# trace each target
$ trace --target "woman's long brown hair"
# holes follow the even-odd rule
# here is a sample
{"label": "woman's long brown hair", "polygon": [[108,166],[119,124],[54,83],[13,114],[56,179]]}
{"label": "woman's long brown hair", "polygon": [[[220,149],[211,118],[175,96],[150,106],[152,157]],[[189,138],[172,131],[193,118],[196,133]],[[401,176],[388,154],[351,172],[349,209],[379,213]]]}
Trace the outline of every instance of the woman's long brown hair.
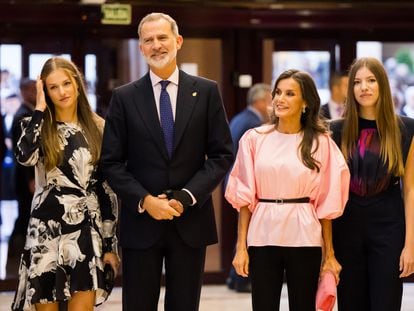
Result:
{"label": "woman's long brown hair", "polygon": [[[83,78],[79,70],[74,63],[61,57],[54,57],[47,60],[42,69],[40,77],[45,85],[46,78],[55,70],[60,69],[64,70],[72,81],[74,86],[78,87],[77,114],[78,122],[81,127],[89,146],[92,157],[92,164],[96,164],[99,160],[102,140],[102,134],[97,125],[95,116],[88,101],[86,90]],[[45,169],[48,171],[61,164],[63,157],[62,153],[59,147],[59,142],[57,130],[57,125],[54,105],[49,96],[45,87],[45,95],[47,104],[47,108],[44,114],[41,135],[42,138],[41,143],[44,159]]]}
{"label": "woman's long brown hair", "polygon": [[363,67],[365,67],[373,73],[377,81],[379,88],[379,97],[376,106],[376,122],[381,143],[380,150],[380,155],[384,163],[388,168],[388,172],[401,177],[404,173],[404,167],[402,154],[402,150],[397,146],[401,146],[401,133],[399,125],[399,118],[396,114],[394,108],[388,77],[384,68],[380,61],[371,57],[366,57],[355,60],[351,67],[349,73],[349,80],[344,118],[344,124],[341,143],[341,150],[347,160],[351,156],[352,151],[355,147],[358,139],[359,129],[359,105],[354,96],[354,82],[357,71]]}
{"label": "woman's long brown hair", "polygon": [[[305,166],[312,170],[319,172],[320,164],[313,156],[319,147],[318,138],[319,135],[328,132],[326,127],[320,118],[319,112],[320,106],[320,98],[318,94],[316,86],[311,76],[307,72],[291,69],[283,72],[276,80],[272,95],[274,97],[279,81],[291,78],[299,84],[303,98],[306,103],[306,110],[302,115],[300,120],[303,134],[303,138],[299,146],[302,160]],[[269,121],[274,124],[276,129],[280,119],[275,115],[274,108]],[[313,142],[317,142],[315,147],[312,151]]]}

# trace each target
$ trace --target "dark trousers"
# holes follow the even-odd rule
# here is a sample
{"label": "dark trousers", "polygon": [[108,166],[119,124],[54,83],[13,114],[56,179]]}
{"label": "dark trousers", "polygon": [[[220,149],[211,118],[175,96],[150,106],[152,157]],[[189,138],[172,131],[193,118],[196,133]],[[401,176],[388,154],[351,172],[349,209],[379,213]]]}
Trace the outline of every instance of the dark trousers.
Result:
{"label": "dark trousers", "polygon": [[123,248],[122,253],[122,269],[123,273],[122,278],[123,284],[122,299],[123,311],[157,311],[160,290],[163,261],[165,262],[165,301],[164,305],[166,311],[194,311],[198,310],[201,290],[206,248],[193,248],[187,245],[180,237],[172,221],[168,227],[163,236],[156,244],[148,249],[142,250]]}
{"label": "dark trousers", "polygon": [[254,311],[274,311],[279,310],[281,291],[285,273],[287,283],[289,303],[289,310],[294,311],[315,311],[315,299],[321,263],[321,247],[289,247],[265,246],[263,247],[249,247],[249,271],[252,288],[252,303]]}
{"label": "dark trousers", "polygon": [[385,196],[373,204],[367,205],[359,205],[350,200],[346,206],[344,215],[333,222],[334,246],[336,257],[342,266],[342,270],[338,287],[338,311],[397,311],[401,310],[402,290],[402,281],[399,277],[399,260],[403,245],[405,232],[404,217],[404,212],[400,196],[395,196]]}

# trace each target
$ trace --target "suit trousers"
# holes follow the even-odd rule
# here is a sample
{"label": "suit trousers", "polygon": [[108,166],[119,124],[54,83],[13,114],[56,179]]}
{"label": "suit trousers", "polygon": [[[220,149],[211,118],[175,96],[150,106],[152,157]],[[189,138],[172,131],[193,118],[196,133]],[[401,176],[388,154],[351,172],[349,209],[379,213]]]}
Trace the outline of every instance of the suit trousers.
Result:
{"label": "suit trousers", "polygon": [[405,234],[404,213],[399,187],[395,187],[395,190],[388,191],[372,204],[364,205],[356,203],[351,197],[346,206],[344,215],[333,222],[333,238],[336,257],[342,266],[342,270],[338,287],[338,311],[397,311],[401,309],[402,293],[402,281],[399,277],[399,259],[403,247]]}
{"label": "suit trousers", "polygon": [[286,247],[274,246],[252,247],[250,246],[248,250],[249,254],[249,272],[251,280],[252,290],[252,305],[254,311],[272,311],[279,310],[281,293],[284,277],[286,275],[289,303],[289,310],[294,311],[314,311],[316,294],[321,263],[321,247]]}
{"label": "suit trousers", "polygon": [[165,293],[164,306],[166,311],[194,311],[198,310],[201,290],[205,259],[206,247],[192,248],[183,241],[178,232],[173,221],[165,221],[165,230],[160,240],[154,245],[147,249],[134,249],[122,248],[122,278],[123,286],[122,299],[123,311],[157,311],[161,282],[163,261],[165,266]]}

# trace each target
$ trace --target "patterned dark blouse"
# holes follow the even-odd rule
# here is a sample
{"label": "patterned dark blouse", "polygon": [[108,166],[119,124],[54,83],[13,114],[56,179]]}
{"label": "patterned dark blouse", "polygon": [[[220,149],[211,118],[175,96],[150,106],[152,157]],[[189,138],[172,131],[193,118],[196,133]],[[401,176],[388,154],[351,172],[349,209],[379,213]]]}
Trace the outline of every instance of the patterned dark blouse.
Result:
{"label": "patterned dark blouse", "polygon": [[380,193],[388,188],[392,176],[387,172],[387,168],[380,156],[380,141],[375,120],[368,120],[360,118],[359,121],[359,138],[356,147],[352,152],[351,156],[348,162],[351,174],[350,191],[360,196],[371,196]]}
{"label": "patterned dark blouse", "polygon": [[22,123],[22,135],[17,145],[16,158],[22,165],[35,166],[35,180],[36,184],[25,246],[19,269],[19,283],[11,310],[35,310],[34,304],[68,300],[75,291],[96,290],[96,305],[106,300],[111,289],[104,281],[104,265],[102,259],[103,253],[110,251],[117,253],[117,239],[115,234],[117,218],[117,198],[107,183],[101,179],[97,166],[91,165],[91,155],[88,144],[79,125],[75,124],[59,122],[57,126],[60,148],[64,156],[62,163],[49,171],[45,171],[43,154],[40,147],[43,112],[35,111],[31,118],[24,119]]}
{"label": "patterned dark blouse", "polygon": [[[387,163],[383,163],[380,154],[380,139],[375,120],[367,120],[359,117],[359,137],[355,149],[352,151],[351,156],[348,160],[348,165],[351,173],[350,192],[361,197],[372,197],[386,190],[400,179],[387,172]],[[406,117],[401,117],[400,127],[402,134],[401,145],[395,147],[402,147],[404,164],[408,155],[409,148],[414,135],[414,120]],[[341,143],[341,135],[343,124],[343,120],[336,120],[331,122],[331,128],[334,140],[340,147]]]}

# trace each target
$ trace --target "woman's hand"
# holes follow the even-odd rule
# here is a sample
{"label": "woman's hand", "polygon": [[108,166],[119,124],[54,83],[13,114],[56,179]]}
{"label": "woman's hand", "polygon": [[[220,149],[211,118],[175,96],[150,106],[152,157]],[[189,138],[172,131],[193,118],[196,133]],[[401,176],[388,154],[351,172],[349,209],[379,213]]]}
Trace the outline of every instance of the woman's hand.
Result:
{"label": "woman's hand", "polygon": [[329,219],[321,219],[323,241],[324,243],[322,251],[323,255],[323,260],[320,275],[327,271],[332,272],[335,277],[337,285],[340,279],[339,276],[342,269],[341,265],[339,263],[336,259],[334,254],[334,250],[332,240],[332,221]]}
{"label": "woman's hand", "polygon": [[120,263],[120,262],[119,258],[117,254],[110,252],[108,252],[104,254],[103,259],[104,264],[110,264],[114,272],[115,277],[117,276],[118,270]]}
{"label": "woman's hand", "polygon": [[401,270],[401,274],[398,276],[401,278],[410,276],[413,272],[414,274],[414,248],[412,247],[405,246],[402,251],[400,258],[399,267],[400,272]]}
{"label": "woman's hand", "polygon": [[324,258],[321,271],[320,273],[321,275],[325,272],[328,271],[332,272],[335,277],[336,281],[337,285],[338,284],[340,279],[339,276],[342,269],[341,265],[339,263],[336,259],[335,256],[328,256]]}
{"label": "woman's hand", "polygon": [[36,84],[37,95],[36,96],[36,103],[35,110],[38,110],[43,112],[46,110],[47,106],[44,90],[44,87],[43,82],[40,78],[40,75],[37,79]]}
{"label": "woman's hand", "polygon": [[249,271],[249,256],[246,248],[241,250],[237,250],[232,263],[238,275],[242,276],[243,277],[248,277]]}

